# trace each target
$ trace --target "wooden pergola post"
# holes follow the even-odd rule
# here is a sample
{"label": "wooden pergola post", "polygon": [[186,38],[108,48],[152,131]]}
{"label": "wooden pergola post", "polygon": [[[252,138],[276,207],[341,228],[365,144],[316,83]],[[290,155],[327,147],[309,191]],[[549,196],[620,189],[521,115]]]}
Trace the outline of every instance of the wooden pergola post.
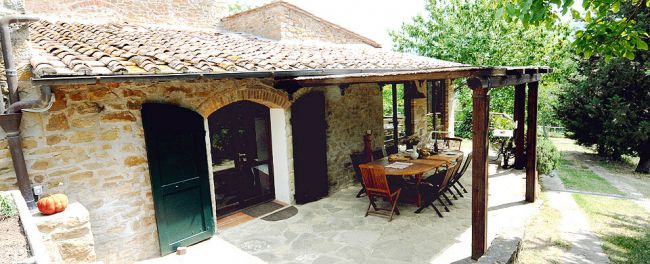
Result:
{"label": "wooden pergola post", "polygon": [[472,134],[472,147],[473,151],[472,162],[472,255],[472,259],[477,260],[484,254],[487,248],[487,230],[488,188],[488,135],[489,113],[489,88],[475,87],[470,86],[473,90]]}
{"label": "wooden pergola post", "polygon": [[537,157],[536,153],[537,133],[537,121],[538,99],[538,82],[530,82],[528,85],[528,109],[527,132],[526,175],[526,202],[535,202],[536,196],[537,164],[536,163]]}
{"label": "wooden pergola post", "polygon": [[525,137],[524,137],[525,108],[526,84],[515,85],[514,112],[514,118],[517,126],[514,132],[515,142],[515,155],[514,168],[520,170],[525,167],[524,142]]}

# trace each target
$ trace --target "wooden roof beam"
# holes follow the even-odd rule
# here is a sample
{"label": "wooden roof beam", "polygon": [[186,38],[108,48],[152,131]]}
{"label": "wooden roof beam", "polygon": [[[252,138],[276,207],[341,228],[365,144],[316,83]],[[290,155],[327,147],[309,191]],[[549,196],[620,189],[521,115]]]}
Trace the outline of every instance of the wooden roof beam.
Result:
{"label": "wooden roof beam", "polygon": [[540,74],[538,73],[536,74],[510,75],[502,77],[474,77],[467,80],[468,85],[471,89],[484,88],[495,88],[507,86],[511,86],[540,81]]}
{"label": "wooden roof beam", "polygon": [[434,71],[393,72],[383,73],[367,73],[355,74],[309,77],[299,77],[294,79],[280,80],[276,80],[279,82],[294,82],[302,87],[316,86],[335,85],[347,83],[347,84],[366,83],[389,83],[413,81],[428,80],[437,80],[463,78],[478,76],[506,76],[506,69],[485,68],[471,69],[456,68],[454,69],[442,69]]}

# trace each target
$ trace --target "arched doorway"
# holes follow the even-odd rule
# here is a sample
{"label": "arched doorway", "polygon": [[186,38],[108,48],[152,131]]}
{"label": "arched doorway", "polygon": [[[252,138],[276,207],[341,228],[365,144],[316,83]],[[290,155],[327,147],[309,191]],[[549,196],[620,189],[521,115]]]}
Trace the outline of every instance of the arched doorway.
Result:
{"label": "arched doorway", "polygon": [[153,103],[144,103],[142,109],[142,117],[156,218],[161,254],[165,255],[174,252],[178,246],[188,246],[209,238],[213,235],[215,230],[212,209],[208,163],[206,159],[206,143],[203,117],[194,111],[174,105]]}
{"label": "arched doorway", "polygon": [[274,178],[271,145],[271,130],[270,109],[263,105],[249,101],[238,101],[225,106],[217,110],[208,117],[208,122],[213,175],[215,188],[215,198],[217,216],[225,215],[248,207],[275,199]]}

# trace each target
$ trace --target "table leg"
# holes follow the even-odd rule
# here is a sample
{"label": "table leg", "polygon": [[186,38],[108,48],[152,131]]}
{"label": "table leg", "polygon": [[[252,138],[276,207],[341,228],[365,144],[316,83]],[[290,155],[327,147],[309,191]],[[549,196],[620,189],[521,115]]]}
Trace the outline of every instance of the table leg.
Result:
{"label": "table leg", "polygon": [[415,175],[416,185],[416,204],[419,208],[421,205],[421,196],[419,190],[419,186],[421,182],[422,176],[424,174],[420,173],[422,174],[417,174]]}

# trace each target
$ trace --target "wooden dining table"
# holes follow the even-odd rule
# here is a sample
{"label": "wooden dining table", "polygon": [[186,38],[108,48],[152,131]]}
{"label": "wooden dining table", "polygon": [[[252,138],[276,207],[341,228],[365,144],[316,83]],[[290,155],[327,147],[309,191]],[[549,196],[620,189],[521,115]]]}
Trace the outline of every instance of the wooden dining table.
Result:
{"label": "wooden dining table", "polygon": [[[386,166],[395,162],[389,162],[388,158],[382,158],[369,163],[367,164],[380,165],[384,166],[385,170],[385,174],[388,176],[395,176],[404,177],[409,176],[414,177],[416,186],[420,184],[423,175],[428,172],[435,171],[447,162],[439,160],[415,159],[417,160],[400,161],[403,162],[412,163],[411,165],[403,169],[387,167]],[[419,192],[416,192],[416,198],[415,204],[419,207],[421,203],[421,198]]]}
{"label": "wooden dining table", "polygon": [[[456,160],[458,157],[463,155],[463,152],[459,151],[450,151],[446,152],[440,152],[439,154],[433,155],[423,158],[411,160],[390,162],[387,157],[385,158],[375,160],[367,164],[380,165],[384,167],[386,176],[394,176],[405,177],[409,176],[415,178],[416,189],[422,181],[422,176],[426,173],[434,171],[434,173],[445,164],[449,164]],[[413,163],[409,166],[402,169],[387,167],[386,166],[396,162]],[[420,193],[416,191],[415,202],[419,208],[421,205],[421,198]]]}

